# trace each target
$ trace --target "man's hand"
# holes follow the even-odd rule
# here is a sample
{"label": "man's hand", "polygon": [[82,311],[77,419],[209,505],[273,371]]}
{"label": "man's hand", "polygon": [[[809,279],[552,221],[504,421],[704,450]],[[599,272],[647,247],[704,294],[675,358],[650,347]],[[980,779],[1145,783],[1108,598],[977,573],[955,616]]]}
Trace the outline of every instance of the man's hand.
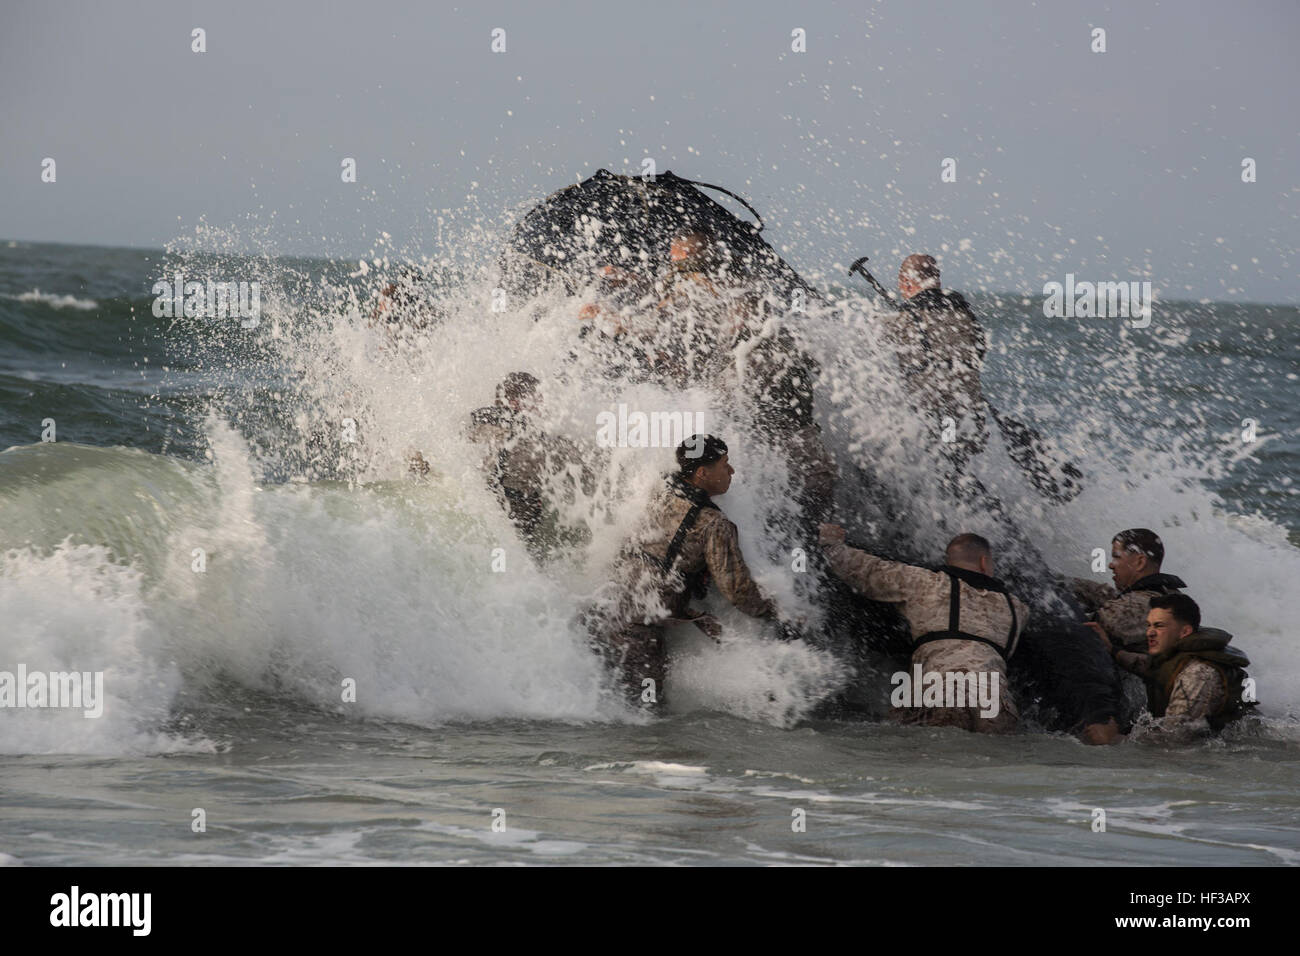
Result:
{"label": "man's hand", "polygon": [[1107,632],[1096,622],[1086,622],[1082,625],[1092,630],[1102,642],[1108,652],[1113,656],[1115,648]]}
{"label": "man's hand", "polygon": [[1125,735],[1120,734],[1116,720],[1112,717],[1104,724],[1089,724],[1084,727],[1081,738],[1084,743],[1091,745],[1107,745],[1122,741]]}
{"label": "man's hand", "polygon": [[819,542],[822,547],[845,543],[846,537],[846,531],[842,526],[829,523],[821,523],[819,526]]}

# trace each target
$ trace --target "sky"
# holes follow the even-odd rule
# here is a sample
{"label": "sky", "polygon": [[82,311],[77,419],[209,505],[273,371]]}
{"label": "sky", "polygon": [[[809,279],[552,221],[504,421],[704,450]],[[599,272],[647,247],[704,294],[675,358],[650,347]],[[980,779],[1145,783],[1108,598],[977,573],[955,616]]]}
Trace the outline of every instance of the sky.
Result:
{"label": "sky", "polygon": [[[490,3],[342,2],[92,3],[5,1],[0,10],[0,239],[152,247],[178,242],[234,242],[252,250],[352,258],[382,250],[438,260],[452,246],[486,256],[506,225],[544,195],[603,168],[640,175],[644,163],[742,193],[764,215],[767,239],[813,281],[841,281],[849,262],[864,254],[887,276],[907,252],[936,254],[948,286],[1039,295],[1047,280],[1150,280],[1158,297],[1300,303],[1300,60],[1300,2],[1242,2],[822,2]],[[342,181],[345,158],[356,160],[356,182]],[[205,30],[206,52],[192,51],[194,28]],[[55,159],[55,182],[41,181],[44,159]],[[1105,30],[1105,52],[1094,52],[1094,29]],[[1254,160],[1255,182],[1241,180],[1246,158]],[[504,53],[491,49],[497,29],[504,31]],[[940,176],[951,158],[955,182]]]}

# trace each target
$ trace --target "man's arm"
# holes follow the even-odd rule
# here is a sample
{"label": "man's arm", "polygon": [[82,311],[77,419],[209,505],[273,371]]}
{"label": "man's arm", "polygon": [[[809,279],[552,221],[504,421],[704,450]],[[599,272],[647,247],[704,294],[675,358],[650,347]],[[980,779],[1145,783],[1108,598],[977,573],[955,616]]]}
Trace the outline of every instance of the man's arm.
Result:
{"label": "man's arm", "polygon": [[1128,672],[1144,678],[1149,674],[1150,656],[1144,653],[1117,650],[1112,653],[1119,667]]}
{"label": "man's arm", "polygon": [[775,616],[776,608],[773,602],[764,595],[749,571],[739,546],[738,531],[733,522],[721,517],[706,532],[704,555],[708,569],[721,594],[742,612],[755,618],[769,618]]}
{"label": "man's arm", "polygon": [[1103,582],[1074,577],[1064,578],[1065,586],[1093,613],[1103,604],[1118,597],[1118,592],[1110,585]]}
{"label": "man's arm", "polygon": [[889,603],[902,603],[906,598],[908,579],[920,569],[904,564],[887,560],[847,546],[844,539],[844,529],[836,525],[822,524],[819,540],[835,574],[869,599]]}
{"label": "man's arm", "polygon": [[1082,626],[1095,634],[1119,667],[1144,679],[1149,671],[1150,658],[1147,653],[1122,650],[1123,644],[1116,644],[1111,636],[1102,625],[1096,622],[1085,622]]}

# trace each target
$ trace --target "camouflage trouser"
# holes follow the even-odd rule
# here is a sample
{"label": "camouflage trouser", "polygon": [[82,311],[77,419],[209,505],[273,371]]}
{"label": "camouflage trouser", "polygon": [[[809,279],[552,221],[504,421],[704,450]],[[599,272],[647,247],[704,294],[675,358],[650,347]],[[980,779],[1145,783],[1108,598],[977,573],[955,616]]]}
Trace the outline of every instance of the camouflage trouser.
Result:
{"label": "camouflage trouser", "polygon": [[905,724],[935,727],[955,727],[972,732],[992,734],[1010,733],[1017,727],[1018,719],[1014,713],[1000,711],[996,717],[982,717],[978,708],[909,708],[899,717],[899,721]]}
{"label": "camouflage trouser", "polygon": [[[1008,683],[1004,678],[1000,685],[998,713],[993,716],[981,716],[980,706],[954,707],[917,707],[899,708],[896,719],[902,724],[935,727],[954,727],[977,733],[1000,734],[1014,732],[1019,720],[1018,711],[1009,691]],[[952,673],[965,673],[960,670]]]}
{"label": "camouflage trouser", "polygon": [[663,705],[667,666],[667,658],[663,628],[650,625],[627,624],[620,627],[597,632],[593,637],[593,644],[606,663],[619,678],[628,702],[634,707],[646,707],[657,710]]}

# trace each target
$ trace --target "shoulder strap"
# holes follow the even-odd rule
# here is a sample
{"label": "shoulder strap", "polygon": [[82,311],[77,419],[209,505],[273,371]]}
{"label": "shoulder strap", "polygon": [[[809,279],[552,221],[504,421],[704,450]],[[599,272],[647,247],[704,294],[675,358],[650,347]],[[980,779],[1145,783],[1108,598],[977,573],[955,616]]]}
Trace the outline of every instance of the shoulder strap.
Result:
{"label": "shoulder strap", "polygon": [[693,504],[688,510],[680,523],[661,563],[665,572],[671,572],[673,566],[687,535],[696,522],[702,509],[699,504]]}
{"label": "shoulder strap", "polygon": [[664,571],[670,573],[684,543],[686,537],[697,522],[700,514],[705,507],[715,507],[711,503],[705,504],[698,502],[694,502],[685,514],[672,539],[661,563]]}
{"label": "shoulder strap", "polygon": [[950,585],[950,597],[948,630],[953,633],[960,633],[960,582],[956,575],[949,573]]}
{"label": "shoulder strap", "polygon": [[1004,596],[1006,597],[1011,617],[1011,622],[1008,634],[1006,650],[1004,656],[1008,660],[1013,654],[1017,637],[1018,625],[1017,613],[1011,596],[1009,592],[1004,592]]}
{"label": "shoulder strap", "polygon": [[950,580],[949,622],[947,630],[933,632],[923,635],[914,642],[913,648],[938,640],[967,640],[986,644],[995,649],[1004,660],[1008,660],[1014,651],[1018,627],[1018,617],[1009,592],[1003,592],[1007,600],[1011,619],[1006,646],[999,645],[993,640],[965,632],[960,629],[960,580],[956,575],[945,570]]}

